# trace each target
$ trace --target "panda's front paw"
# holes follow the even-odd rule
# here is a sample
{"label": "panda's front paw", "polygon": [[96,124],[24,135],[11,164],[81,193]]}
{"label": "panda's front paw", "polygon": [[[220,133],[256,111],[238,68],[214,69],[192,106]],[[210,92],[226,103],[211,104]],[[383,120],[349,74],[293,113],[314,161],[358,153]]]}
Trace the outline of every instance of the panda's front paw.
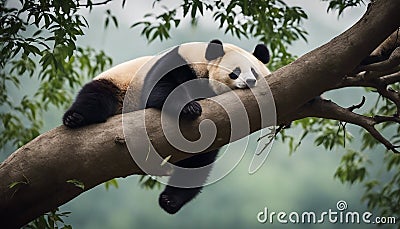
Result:
{"label": "panda's front paw", "polygon": [[187,104],[186,104],[182,110],[182,112],[181,114],[183,118],[188,119],[194,120],[200,116],[202,112],[202,108],[200,104],[199,103],[195,101],[192,101]]}
{"label": "panda's front paw", "polygon": [[170,214],[174,214],[179,211],[182,206],[183,206],[183,202],[176,196],[164,193],[161,193],[159,197],[159,204],[166,212]]}
{"label": "panda's front paw", "polygon": [[74,111],[70,110],[66,112],[63,117],[63,124],[68,127],[71,128],[77,128],[85,125],[85,120],[84,116]]}

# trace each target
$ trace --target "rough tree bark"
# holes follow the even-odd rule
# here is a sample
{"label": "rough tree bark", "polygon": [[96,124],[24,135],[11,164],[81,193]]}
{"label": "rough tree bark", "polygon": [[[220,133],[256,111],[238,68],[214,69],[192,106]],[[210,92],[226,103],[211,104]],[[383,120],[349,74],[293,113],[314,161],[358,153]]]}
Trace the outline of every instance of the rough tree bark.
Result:
{"label": "rough tree bark", "polygon": [[[79,129],[71,130],[61,126],[41,135],[16,151],[0,165],[0,225],[10,228],[20,227],[44,213],[56,208],[88,190],[110,179],[143,173],[133,160],[123,142],[122,116],[118,115],[111,118],[105,123],[94,125]],[[291,64],[278,70],[267,78],[275,100],[279,124],[287,123],[293,120],[309,116],[324,117],[324,112],[319,112],[318,105],[310,106],[306,102],[328,90],[348,86],[342,83],[347,75],[355,70],[359,63],[400,26],[400,1],[380,0],[370,4],[364,16],[352,27],[326,44],[306,54]],[[208,100],[200,101],[203,108],[203,114],[200,119],[192,123],[186,123],[182,128],[183,135],[193,138],[197,138],[197,125],[204,119],[212,120],[217,125],[219,141],[215,141],[211,148],[218,148],[229,142],[229,120],[223,108]],[[159,131],[159,111],[149,110],[146,114],[146,119],[154,121],[146,123],[154,147],[164,149],[159,153],[168,152],[164,157],[172,154],[172,162],[191,156],[175,150],[167,142],[162,131]],[[251,121],[251,133],[262,128],[259,120],[259,112],[253,95],[247,90],[236,91],[245,105]],[[131,125],[140,127],[138,122],[143,119],[143,112],[132,112],[125,117]],[[212,98],[227,105],[232,92]],[[74,179],[81,181],[85,186],[84,190],[67,181]],[[328,118],[339,119],[343,113],[338,112],[338,117],[329,112]],[[262,100],[264,95],[261,93],[255,96]],[[230,109],[235,109],[236,104],[232,104]],[[329,104],[328,108],[338,111]],[[138,139],[143,136],[133,136]]]}

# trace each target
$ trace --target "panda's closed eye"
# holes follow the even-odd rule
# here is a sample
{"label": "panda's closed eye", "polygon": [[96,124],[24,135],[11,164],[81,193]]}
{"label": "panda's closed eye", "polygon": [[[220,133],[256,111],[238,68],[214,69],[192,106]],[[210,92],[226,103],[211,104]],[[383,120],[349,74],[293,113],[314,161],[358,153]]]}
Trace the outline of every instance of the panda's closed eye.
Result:
{"label": "panda's closed eye", "polygon": [[237,79],[241,72],[240,68],[238,67],[236,67],[229,75],[230,78],[234,80]]}
{"label": "panda's closed eye", "polygon": [[251,70],[256,79],[259,77],[258,73],[256,72],[254,68],[251,68]]}

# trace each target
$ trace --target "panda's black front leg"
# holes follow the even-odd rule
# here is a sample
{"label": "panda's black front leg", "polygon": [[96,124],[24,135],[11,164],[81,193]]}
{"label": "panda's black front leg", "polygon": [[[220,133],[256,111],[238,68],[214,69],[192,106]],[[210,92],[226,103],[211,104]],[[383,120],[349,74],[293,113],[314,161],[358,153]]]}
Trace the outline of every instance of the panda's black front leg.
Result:
{"label": "panda's black front leg", "polygon": [[[197,196],[200,192],[203,186],[195,188],[185,188],[175,187],[167,185],[164,191],[160,194],[159,199],[159,204],[167,213],[174,214],[181,209],[182,206],[189,202]],[[193,156],[184,160],[178,162],[176,165],[181,167],[188,168],[197,168],[205,166],[210,164],[214,162],[218,153],[218,150],[214,150],[203,154]],[[206,181],[209,174],[211,170],[211,166],[207,169],[203,169],[202,172],[194,177],[189,178],[194,180],[199,184],[203,185]],[[175,183],[180,180],[185,179],[186,174],[182,172],[173,172],[170,178],[169,183]]]}
{"label": "panda's black front leg", "polygon": [[120,93],[118,88],[114,84],[107,80],[93,80],[92,82],[88,83],[82,88],[73,104],[66,112],[63,117],[63,124],[70,128],[76,128],[95,123],[105,122],[107,118],[115,114],[118,106],[118,99],[117,97]]}
{"label": "panda's black front leg", "polygon": [[[164,106],[165,102],[170,94],[176,87],[175,83],[167,82],[162,82],[155,85],[153,89],[149,95],[146,104],[146,108],[152,108],[163,109],[170,114],[174,115],[178,115],[179,110],[182,118],[186,119],[193,120],[199,117],[202,112],[202,108],[200,104],[192,99],[189,93],[185,90],[180,91],[178,96],[171,102]],[[183,106],[182,110],[179,108]]]}

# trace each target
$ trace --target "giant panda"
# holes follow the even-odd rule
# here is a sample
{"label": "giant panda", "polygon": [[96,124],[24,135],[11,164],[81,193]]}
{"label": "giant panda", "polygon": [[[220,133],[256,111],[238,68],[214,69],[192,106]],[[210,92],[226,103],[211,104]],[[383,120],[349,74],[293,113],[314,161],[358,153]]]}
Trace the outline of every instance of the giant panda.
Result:
{"label": "giant panda", "polygon": [[[252,54],[232,44],[224,44],[218,40],[213,40],[208,43],[189,43],[180,45],[159,56],[154,57],[150,56],[142,57],[120,64],[100,74],[90,82],[83,86],[72,105],[63,116],[63,124],[70,128],[76,128],[95,123],[105,122],[109,116],[121,113],[124,96],[128,88],[139,92],[137,109],[148,108],[156,108],[161,110],[168,95],[177,87],[190,80],[201,78],[208,79],[208,89],[216,94],[224,93],[226,87],[219,87],[221,83],[233,89],[255,87],[258,79],[271,73],[265,65],[270,59],[268,48],[263,44],[258,44]],[[165,189],[159,196],[159,204],[167,213],[174,214],[184,205],[198,195],[203,187],[189,188],[180,188],[167,185]],[[196,155],[175,164],[187,168],[195,168],[205,166],[215,161],[218,150],[213,150],[203,154]],[[179,96],[190,100],[179,113],[182,119],[194,120],[202,114],[202,108],[196,100],[191,100],[190,90]],[[200,177],[196,177],[201,184],[205,184],[209,171]],[[173,172],[170,178],[170,182],[181,175]]]}

